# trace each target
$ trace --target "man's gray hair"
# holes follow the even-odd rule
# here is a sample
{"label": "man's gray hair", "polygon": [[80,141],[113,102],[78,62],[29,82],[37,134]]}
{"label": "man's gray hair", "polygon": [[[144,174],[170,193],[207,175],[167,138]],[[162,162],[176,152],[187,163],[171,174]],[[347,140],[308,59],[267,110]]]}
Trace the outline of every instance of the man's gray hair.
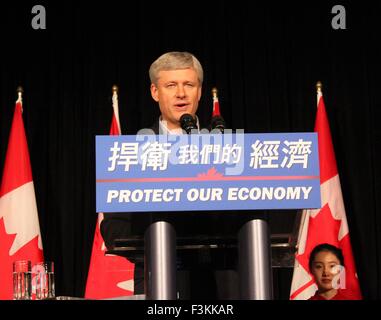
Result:
{"label": "man's gray hair", "polygon": [[150,79],[153,84],[157,85],[158,77],[158,73],[161,71],[165,71],[176,70],[181,69],[194,68],[198,76],[201,85],[203,81],[203,70],[201,64],[195,56],[188,52],[169,52],[162,55],[156,60],[152,63],[150,67],[149,72]]}

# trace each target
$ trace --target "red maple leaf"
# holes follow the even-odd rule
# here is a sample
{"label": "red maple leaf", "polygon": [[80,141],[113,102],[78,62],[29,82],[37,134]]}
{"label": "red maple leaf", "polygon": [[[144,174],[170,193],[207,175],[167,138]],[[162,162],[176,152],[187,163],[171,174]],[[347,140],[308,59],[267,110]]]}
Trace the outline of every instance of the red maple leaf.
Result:
{"label": "red maple leaf", "polygon": [[42,260],[43,254],[42,250],[38,248],[38,235],[31,240],[18,250],[11,256],[9,255],[9,251],[14,241],[16,234],[8,234],[5,229],[4,218],[0,218],[0,281],[1,285],[0,292],[0,299],[13,299],[13,284],[12,275],[13,271],[12,266],[13,262],[19,260],[32,260],[32,265],[37,262]]}
{"label": "red maple leaf", "polygon": [[201,173],[196,176],[201,180],[217,180],[222,177],[223,177],[223,174],[220,173],[213,167],[206,172],[208,173]]}
{"label": "red maple leaf", "polygon": [[118,287],[118,284],[133,279],[134,271],[134,264],[124,257],[115,255],[106,255],[106,248],[99,227],[100,222],[103,218],[100,220],[98,219],[94,238],[92,255],[89,269],[85,295],[86,298],[99,299],[130,295],[134,292],[132,291],[126,291],[124,288]]}
{"label": "red maple leaf", "polygon": [[309,256],[314,247],[323,243],[328,243],[340,248],[342,250],[344,257],[345,270],[346,294],[354,299],[361,299],[361,291],[358,283],[355,266],[350,243],[350,238],[348,232],[339,242],[338,238],[341,224],[341,220],[334,219],[328,204],[326,204],[314,218],[310,217],[309,221],[308,234],[306,240],[306,244],[304,253],[296,257],[298,261],[311,276],[311,280],[297,291],[301,291],[315,283],[309,269]]}
{"label": "red maple leaf", "polygon": [[133,291],[126,291],[125,289],[118,287],[118,283],[134,279],[134,264],[125,258],[120,256],[112,255],[105,255],[97,257],[92,257],[96,260],[92,262],[96,265],[96,272],[90,273],[87,282],[86,295],[88,298],[101,299],[122,296],[127,296],[133,294]]}
{"label": "red maple leaf", "polygon": [[318,245],[322,243],[329,243],[336,246],[338,245],[338,234],[340,229],[341,221],[333,218],[328,202],[319,212],[315,217],[309,217],[309,224],[304,253],[296,256],[296,258],[300,265],[309,273],[310,277],[310,281],[305,284],[296,291],[295,291],[293,295],[297,295],[302,291],[306,289],[315,283],[314,279],[309,270],[309,260],[310,254],[313,248]]}
{"label": "red maple leaf", "polygon": [[338,236],[341,224],[341,220],[337,220],[333,218],[331,211],[328,204],[326,204],[315,217],[310,217],[309,222],[308,232],[306,240],[305,250],[303,254],[297,256],[298,262],[303,266],[305,270],[309,272],[308,262],[310,253],[314,247],[320,244],[324,243],[328,243],[337,246],[339,246]]}

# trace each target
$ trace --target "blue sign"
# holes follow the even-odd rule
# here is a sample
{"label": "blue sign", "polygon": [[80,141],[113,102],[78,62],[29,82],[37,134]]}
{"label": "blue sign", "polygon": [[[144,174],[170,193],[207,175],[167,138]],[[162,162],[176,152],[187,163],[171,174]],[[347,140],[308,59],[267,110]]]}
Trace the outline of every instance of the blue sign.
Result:
{"label": "blue sign", "polygon": [[321,207],[317,133],[228,134],[150,135],[96,136],[96,212],[134,212],[220,210],[293,209]]}

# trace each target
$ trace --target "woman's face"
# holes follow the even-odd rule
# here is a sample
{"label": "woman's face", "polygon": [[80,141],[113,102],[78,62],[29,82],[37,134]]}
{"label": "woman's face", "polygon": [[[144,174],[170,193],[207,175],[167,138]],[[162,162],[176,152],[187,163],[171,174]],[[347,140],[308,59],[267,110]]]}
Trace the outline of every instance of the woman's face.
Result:
{"label": "woman's face", "polygon": [[315,281],[320,291],[327,291],[333,289],[338,289],[339,283],[339,274],[341,270],[340,262],[338,258],[334,254],[329,251],[321,251],[316,255],[311,267],[311,272],[315,279]]}

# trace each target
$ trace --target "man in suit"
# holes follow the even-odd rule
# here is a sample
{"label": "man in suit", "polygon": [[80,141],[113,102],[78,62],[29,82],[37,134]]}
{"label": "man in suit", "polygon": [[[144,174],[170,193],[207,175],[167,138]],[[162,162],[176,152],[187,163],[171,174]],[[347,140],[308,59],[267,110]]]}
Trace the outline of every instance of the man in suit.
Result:
{"label": "man in suit", "polygon": [[[149,71],[151,83],[150,89],[152,98],[158,103],[161,114],[159,118],[153,125],[151,129],[157,134],[184,134],[179,120],[183,114],[191,114],[198,121],[196,114],[201,96],[203,77],[203,70],[201,64],[195,56],[187,52],[169,52],[162,55],[151,64]],[[199,221],[187,213],[182,212],[178,214],[157,213],[151,214],[131,213],[127,215],[122,213],[110,213],[106,214],[101,226],[102,235],[108,248],[112,248],[115,239],[127,239],[134,235],[143,235],[144,231],[148,224],[155,221],[166,220],[176,225],[176,231],[182,232],[187,228],[192,229],[192,225]],[[127,258],[135,263],[134,284],[135,294],[140,294],[144,293],[144,274],[143,259],[134,257],[126,254]],[[202,229],[206,232],[205,228],[206,224],[200,226],[196,226],[198,230]],[[203,290],[207,295],[207,289]],[[145,132],[141,130],[138,134]]]}

